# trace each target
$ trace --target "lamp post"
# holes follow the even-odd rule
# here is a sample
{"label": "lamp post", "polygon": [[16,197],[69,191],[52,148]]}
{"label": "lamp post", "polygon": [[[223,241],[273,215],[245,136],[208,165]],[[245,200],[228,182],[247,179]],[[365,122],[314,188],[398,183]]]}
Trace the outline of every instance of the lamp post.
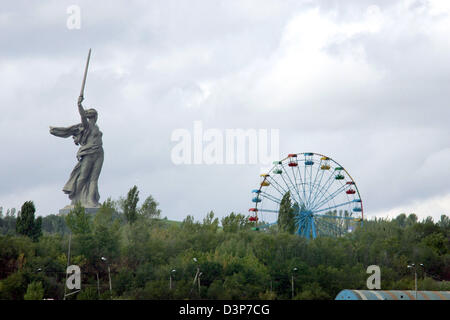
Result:
{"label": "lamp post", "polygon": [[294,267],[292,271],[293,271],[292,273],[291,280],[291,284],[292,296],[292,300],[294,297],[294,273],[299,269],[296,267]]}
{"label": "lamp post", "polygon": [[194,278],[194,285],[195,283],[197,278],[200,272],[197,262],[198,262],[197,258],[194,257],[193,260],[196,265],[197,269],[196,274]]}
{"label": "lamp post", "polygon": [[[407,265],[407,268],[414,268],[415,284],[415,298],[417,301],[417,289],[418,291],[417,284],[417,268],[416,264],[410,264],[412,265]],[[419,265],[423,268],[424,268],[424,266],[421,262]]]}
{"label": "lamp post", "polygon": [[97,282],[97,287],[98,299],[100,299],[100,291],[99,280],[99,276],[98,272],[96,272]]}
{"label": "lamp post", "polygon": [[198,279],[197,277],[198,283],[198,292],[200,298],[200,276],[204,273],[200,272],[198,275]]}
{"label": "lamp post", "polygon": [[171,269],[170,276],[169,285],[169,289],[172,290],[172,274],[176,272],[176,271],[174,268],[172,271]]}
{"label": "lamp post", "polygon": [[197,282],[199,293],[200,295],[200,281],[199,279],[201,274],[199,268],[198,264],[196,263],[198,262],[197,258],[194,257],[193,260],[196,265],[197,269],[196,274],[195,274],[192,286],[190,293],[191,294],[195,287],[195,286]]}
{"label": "lamp post", "polygon": [[110,266],[108,262],[107,262],[107,258],[103,257],[101,257],[101,260],[107,263],[108,268],[109,284],[110,292],[111,300],[112,298],[112,285],[110,271]]}

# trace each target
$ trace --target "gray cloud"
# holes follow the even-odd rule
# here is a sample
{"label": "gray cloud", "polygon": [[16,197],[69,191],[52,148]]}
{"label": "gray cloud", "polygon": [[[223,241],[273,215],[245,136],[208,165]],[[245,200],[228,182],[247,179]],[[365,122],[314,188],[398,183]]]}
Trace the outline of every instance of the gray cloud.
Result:
{"label": "gray cloud", "polygon": [[[177,166],[171,163],[171,134],[177,127],[192,130],[193,120],[202,120],[205,128],[275,128],[280,129],[280,150],[283,156],[293,152],[313,151],[329,155],[345,166],[358,183],[369,216],[450,193],[445,163],[448,158],[449,79],[448,11],[435,12],[434,2],[424,1],[264,1],[120,1],[112,3],[104,1],[56,1],[38,2],[12,1],[5,4],[0,15],[1,34],[0,87],[0,144],[2,148],[0,163],[0,207],[18,207],[26,200],[33,199],[41,215],[55,212],[69,202],[61,190],[75,163],[76,148],[69,139],[59,139],[48,134],[48,125],[69,125],[79,122],[76,106],[84,61],[88,48],[93,47],[92,62],[86,90],[86,104],[99,110],[99,125],[104,134],[105,162],[100,181],[101,198],[123,196],[132,185],[137,184],[143,196],[152,193],[160,203],[164,214],[173,219],[181,219],[188,213],[200,219],[211,209],[223,216],[232,211],[246,211],[250,204],[250,191],[259,183],[259,165],[215,165]],[[66,7],[77,3],[82,11],[82,26],[80,30],[67,30],[66,25]],[[423,216],[430,214],[437,217],[439,212],[417,212]]]}

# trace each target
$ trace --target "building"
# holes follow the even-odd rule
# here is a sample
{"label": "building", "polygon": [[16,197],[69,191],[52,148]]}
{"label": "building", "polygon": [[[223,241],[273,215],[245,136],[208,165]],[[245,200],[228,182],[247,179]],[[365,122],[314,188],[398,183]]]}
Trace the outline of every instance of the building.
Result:
{"label": "building", "polygon": [[401,290],[354,290],[344,289],[336,296],[335,300],[450,300],[450,291],[423,291]]}

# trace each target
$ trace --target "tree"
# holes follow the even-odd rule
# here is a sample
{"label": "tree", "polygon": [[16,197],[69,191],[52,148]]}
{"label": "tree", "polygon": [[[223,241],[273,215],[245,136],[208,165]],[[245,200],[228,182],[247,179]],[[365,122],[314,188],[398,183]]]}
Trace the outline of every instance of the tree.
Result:
{"label": "tree", "polygon": [[151,195],[147,197],[139,210],[140,215],[144,217],[145,218],[150,219],[159,218],[161,213],[161,211],[158,207],[159,203],[155,201],[155,200]]}
{"label": "tree", "polygon": [[22,206],[21,210],[18,215],[16,223],[16,233],[24,235],[30,237],[33,241],[37,241],[42,234],[42,220],[41,216],[35,219],[35,212],[36,210],[33,201],[26,201]]}
{"label": "tree", "polygon": [[137,187],[135,184],[129,191],[126,198],[123,203],[123,211],[126,219],[128,223],[133,224],[137,219],[137,204],[139,201],[139,192]]}
{"label": "tree", "polygon": [[98,298],[98,293],[96,288],[92,287],[86,287],[88,288],[83,288],[83,289],[77,296],[77,300],[97,300]]}
{"label": "tree", "polygon": [[303,290],[293,298],[296,300],[330,300],[331,296],[325,291],[320,286],[317,282],[313,282],[312,284],[305,284]]}
{"label": "tree", "polygon": [[290,194],[290,192],[287,192],[283,197],[280,203],[280,206],[278,218],[278,225],[280,229],[281,230],[290,233],[294,233],[295,229],[295,216],[294,211],[295,209],[299,210],[297,205],[294,209],[291,205]]}
{"label": "tree", "polygon": [[115,209],[111,201],[105,201],[97,212],[93,220],[92,228],[93,234],[93,238],[96,248],[97,256],[106,256],[110,259],[114,259],[117,255],[119,250],[119,234],[120,224],[119,220],[114,218]]}
{"label": "tree", "polygon": [[27,281],[26,277],[22,271],[20,271],[10,275],[6,278],[0,281],[0,300],[19,300],[23,299],[27,286]]}
{"label": "tree", "polygon": [[37,282],[33,281],[35,282],[30,283],[27,288],[27,291],[24,296],[24,300],[42,300],[44,296],[44,289],[42,285],[42,282]]}
{"label": "tree", "polygon": [[69,230],[67,226],[65,221],[65,217],[61,215],[50,214],[42,218],[42,231],[48,233],[53,234],[57,233],[61,234],[65,234],[69,233]]}
{"label": "tree", "polygon": [[247,217],[241,214],[235,214],[233,211],[231,214],[221,219],[221,223],[223,228],[223,231],[228,232],[236,232],[242,229],[243,229],[247,228],[250,224]]}
{"label": "tree", "polygon": [[84,208],[79,201],[72,210],[67,214],[66,219],[66,223],[70,230],[75,234],[85,234],[89,233],[91,229],[89,216],[86,213]]}
{"label": "tree", "polygon": [[218,218],[214,218],[214,212],[212,211],[210,211],[203,220],[203,222],[202,226],[205,231],[207,230],[209,231],[216,232],[218,228],[219,222]]}
{"label": "tree", "polygon": [[396,221],[399,226],[403,228],[404,226],[405,228],[406,222],[407,217],[405,213],[401,213],[401,214],[397,216],[394,220],[395,221]]}
{"label": "tree", "polygon": [[410,226],[415,224],[415,222],[416,224],[418,219],[416,214],[412,213],[407,217],[406,222],[406,224]]}

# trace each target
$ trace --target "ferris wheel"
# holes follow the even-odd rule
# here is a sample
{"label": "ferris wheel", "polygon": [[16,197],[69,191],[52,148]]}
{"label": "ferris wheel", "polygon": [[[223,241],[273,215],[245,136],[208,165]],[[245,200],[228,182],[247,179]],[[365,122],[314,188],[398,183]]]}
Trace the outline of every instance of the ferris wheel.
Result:
{"label": "ferris wheel", "polygon": [[256,223],[253,229],[258,230],[267,228],[279,224],[280,204],[284,201],[284,209],[288,200],[291,213],[293,217],[296,233],[306,238],[315,238],[319,236],[331,236],[338,237],[354,230],[363,223],[363,206],[359,191],[354,180],[347,171],[338,163],[329,157],[320,154],[308,152],[304,153],[290,154],[282,160],[273,162],[274,166],[269,172],[261,175],[262,179],[258,188],[253,190],[253,207],[249,209],[250,214],[249,221]]}

